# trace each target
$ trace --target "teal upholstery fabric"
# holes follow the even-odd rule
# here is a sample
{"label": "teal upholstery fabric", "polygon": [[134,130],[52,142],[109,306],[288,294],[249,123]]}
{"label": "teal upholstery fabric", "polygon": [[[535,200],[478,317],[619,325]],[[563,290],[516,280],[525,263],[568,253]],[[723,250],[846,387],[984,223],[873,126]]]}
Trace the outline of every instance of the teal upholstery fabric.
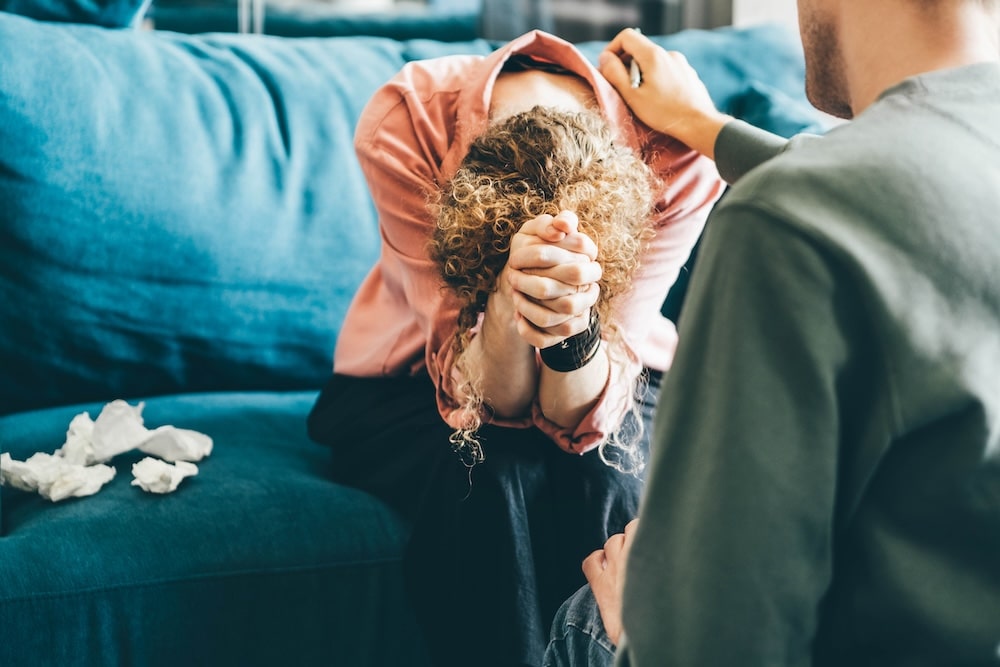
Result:
{"label": "teal upholstery fabric", "polygon": [[[351,146],[357,115],[373,91],[407,61],[452,53],[487,53],[494,45],[481,40],[458,43],[370,38],[293,39],[102,30],[96,27],[43,23],[0,13],[0,202],[0,351],[0,414],[70,403],[192,391],[316,389],[330,371],[331,350],[350,297],[378,253],[378,234],[372,206]],[[690,33],[661,38],[663,44],[686,52],[724,109],[739,103],[757,80],[793,99],[801,94],[801,66],[793,37],[774,29]],[[788,102],[754,119],[777,124]],[[595,59],[601,45],[592,42],[581,47]]]}
{"label": "teal upholstery fabric", "polygon": [[[263,33],[270,35],[289,37],[337,37],[362,35],[386,37],[398,40],[419,39],[431,39],[451,42],[472,40],[479,36],[479,13],[475,2],[463,3],[455,7],[421,7],[412,11],[403,10],[381,14],[338,9],[334,3],[314,2],[301,6],[269,3],[264,14]],[[149,9],[148,16],[158,29],[186,33],[235,32],[239,24],[236,3],[217,5],[194,5],[184,2],[172,3],[158,2]]]}
{"label": "teal upholstery fabric", "polygon": [[377,255],[378,238],[369,197],[352,150],[353,123],[371,93],[403,64],[398,45],[388,40],[302,41],[224,36],[200,38],[136,31],[108,31],[87,26],[44,24],[0,14],[0,215],[0,320],[8,324],[0,332],[0,414],[72,402],[185,391],[315,388],[330,371],[334,338],[352,292]]}
{"label": "teal upholstery fabric", "polygon": [[144,15],[152,0],[0,0],[0,11],[30,17],[38,20],[90,24],[112,28],[117,27],[126,27],[135,25]]}
{"label": "teal upholstery fabric", "polygon": [[[142,456],[128,453],[113,460],[118,475],[95,496],[53,504],[36,495],[4,489],[4,533],[0,540],[0,663],[7,667],[62,665],[77,667],[206,665],[423,665],[419,638],[401,592],[398,561],[406,531],[397,518],[369,495],[328,482],[328,452],[307,439],[304,418],[315,397],[311,392],[190,395],[148,400],[143,414],[149,427],[170,424],[201,431],[215,438],[213,454],[199,463],[199,475],[185,480],[175,493],[158,497],[130,485],[130,466]],[[14,458],[23,459],[40,448],[57,448],[73,415],[86,410],[96,418],[101,404],[88,404],[0,417],[0,438]]]}

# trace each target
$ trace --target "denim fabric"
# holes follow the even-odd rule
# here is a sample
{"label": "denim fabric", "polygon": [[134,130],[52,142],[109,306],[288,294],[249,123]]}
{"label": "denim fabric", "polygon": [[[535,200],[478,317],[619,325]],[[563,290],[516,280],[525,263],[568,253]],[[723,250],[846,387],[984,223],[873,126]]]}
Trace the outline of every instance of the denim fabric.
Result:
{"label": "denim fabric", "polygon": [[569,598],[560,608],[553,622],[550,642],[546,650],[542,667],[610,667],[614,663],[615,648],[605,630],[598,606],[589,585],[585,585]]}
{"label": "denim fabric", "polygon": [[[583,559],[636,516],[642,481],[639,477],[617,471],[604,463],[596,450],[581,456],[566,454],[538,429],[514,429],[485,425],[479,431],[486,459],[469,471],[452,450],[448,440],[451,430],[438,416],[433,385],[428,377],[358,378],[335,375],[321,393],[309,419],[311,437],[332,447],[335,480],[363,489],[386,501],[414,524],[404,557],[404,582],[437,667],[501,667],[541,665],[553,619],[564,600],[585,583],[580,566]],[[651,372],[642,416],[648,433],[661,376]]]}

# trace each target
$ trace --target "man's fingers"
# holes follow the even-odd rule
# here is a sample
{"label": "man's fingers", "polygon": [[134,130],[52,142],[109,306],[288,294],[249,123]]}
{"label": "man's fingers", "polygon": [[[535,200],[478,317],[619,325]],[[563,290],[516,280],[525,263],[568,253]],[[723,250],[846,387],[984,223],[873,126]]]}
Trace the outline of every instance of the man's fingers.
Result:
{"label": "man's fingers", "polygon": [[594,581],[602,575],[606,567],[605,555],[603,550],[596,550],[586,557],[582,563],[582,570],[588,582],[592,585]]}
{"label": "man's fingers", "polygon": [[623,95],[632,89],[629,66],[634,60],[643,73],[651,64],[653,43],[636,29],[626,28],[618,33],[606,46],[604,50],[599,54],[598,61],[599,69],[604,77]]}
{"label": "man's fingers", "polygon": [[624,533],[618,533],[609,537],[604,546],[604,551],[608,560],[613,562],[620,555],[624,547],[625,541],[625,537]]}
{"label": "man's fingers", "polygon": [[618,90],[623,90],[629,87],[629,73],[627,68],[621,58],[612,51],[609,44],[609,47],[600,53],[598,59],[599,72]]}
{"label": "man's fingers", "polygon": [[649,41],[641,32],[633,28],[625,28],[615,35],[609,43],[605,47],[604,51],[619,56],[623,54],[633,54],[640,46]]}
{"label": "man's fingers", "polygon": [[635,535],[638,525],[638,519],[633,519],[624,527],[624,543],[623,548],[626,555],[630,549],[635,537]]}

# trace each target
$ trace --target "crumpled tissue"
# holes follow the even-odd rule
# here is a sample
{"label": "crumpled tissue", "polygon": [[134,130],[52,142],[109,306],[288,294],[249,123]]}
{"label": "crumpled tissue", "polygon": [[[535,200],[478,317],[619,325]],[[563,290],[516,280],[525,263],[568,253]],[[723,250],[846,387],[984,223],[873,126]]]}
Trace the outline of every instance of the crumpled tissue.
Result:
{"label": "crumpled tissue", "polygon": [[164,494],[174,491],[184,478],[198,474],[198,468],[195,464],[184,461],[178,461],[174,463],[169,463],[149,456],[132,465],[132,471],[134,478],[131,484],[151,493]]}
{"label": "crumpled tissue", "polygon": [[0,482],[25,491],[33,491],[54,502],[71,497],[81,497],[94,494],[115,476],[115,468],[101,464],[87,466],[70,462],[59,456],[38,452],[22,462],[13,460],[8,453],[0,454]]}
{"label": "crumpled tissue", "polygon": [[198,432],[165,425],[151,431],[146,428],[142,417],[143,403],[133,406],[122,400],[116,400],[106,405],[95,421],[85,412],[74,417],[67,432],[66,442],[56,453],[70,461],[86,465],[105,462],[122,453],[135,449],[171,461],[198,461],[211,453],[213,443],[211,438]]}
{"label": "crumpled tissue", "polygon": [[[53,454],[37,453],[22,462],[14,460],[7,454],[0,455],[0,485],[9,485],[22,490],[35,491],[54,502],[70,497],[93,495],[115,476],[115,469],[103,464],[120,454],[136,449],[178,464],[174,466],[149,457],[133,466],[134,484],[147,491],[165,493],[175,490],[182,478],[197,474],[197,467],[187,461],[199,461],[212,452],[213,440],[203,433],[167,425],[152,430],[145,428],[142,416],[143,403],[133,406],[122,400],[116,400],[106,404],[95,421],[86,412],[76,415],[68,427],[65,443]],[[172,470],[162,479],[164,472],[150,464],[161,463]],[[135,466],[144,477],[140,479]]]}

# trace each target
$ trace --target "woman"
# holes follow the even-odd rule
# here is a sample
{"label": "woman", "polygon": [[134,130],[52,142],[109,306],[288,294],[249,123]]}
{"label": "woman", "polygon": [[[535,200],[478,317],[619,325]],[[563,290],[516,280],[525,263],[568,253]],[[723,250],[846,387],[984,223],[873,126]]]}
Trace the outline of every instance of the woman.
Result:
{"label": "woman", "polygon": [[518,38],[486,57],[458,56],[411,63],[371,99],[357,127],[355,146],[379,213],[383,255],[357,293],[337,342],[333,375],[309,417],[310,436],[332,447],[337,480],[373,492],[414,523],[404,563],[408,589],[436,665],[539,665],[558,604],[583,583],[579,562],[636,514],[649,413],[662,371],[668,368],[676,340],[675,328],[658,312],[722,188],[711,162],[639,124],[617,93],[571,44],[537,31]]}

